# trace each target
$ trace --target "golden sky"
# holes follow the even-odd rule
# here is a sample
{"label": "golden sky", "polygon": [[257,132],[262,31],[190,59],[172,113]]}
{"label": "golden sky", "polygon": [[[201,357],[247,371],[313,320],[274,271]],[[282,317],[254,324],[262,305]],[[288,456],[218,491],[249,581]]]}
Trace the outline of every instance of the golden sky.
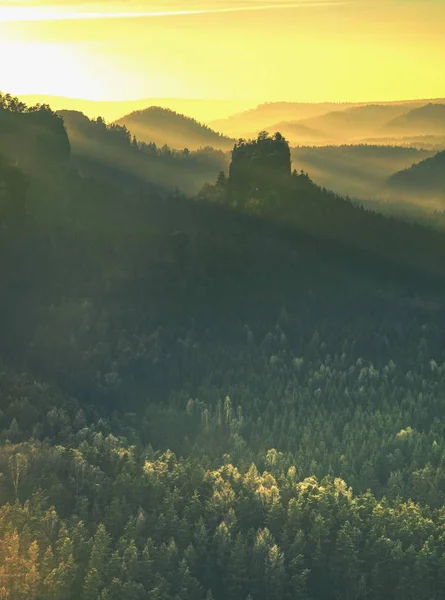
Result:
{"label": "golden sky", "polygon": [[49,94],[100,100],[164,97],[314,101],[355,101],[445,97],[445,0],[303,0],[299,2],[264,0],[114,0],[93,2],[84,0],[0,0],[0,90],[17,94]]}

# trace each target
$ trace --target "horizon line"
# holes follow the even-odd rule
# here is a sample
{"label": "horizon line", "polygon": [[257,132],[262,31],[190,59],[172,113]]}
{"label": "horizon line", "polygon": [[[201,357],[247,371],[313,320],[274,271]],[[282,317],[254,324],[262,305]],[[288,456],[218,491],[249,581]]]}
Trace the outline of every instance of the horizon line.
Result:
{"label": "horizon line", "polygon": [[[304,104],[377,104],[400,102],[409,102],[426,101],[445,100],[445,92],[443,96],[427,97],[423,96],[372,100],[368,99],[362,100],[331,100],[327,99],[321,100],[286,100],[282,99],[270,100],[264,100],[249,98],[241,98],[237,99],[229,98],[214,98],[174,96],[147,96],[123,99],[95,99],[77,96],[67,96],[56,94],[41,92],[22,92],[18,93],[10,92],[12,96],[19,97],[47,97],[57,99],[72,100],[96,103],[122,103],[139,102],[155,100],[167,100],[209,102],[226,102],[230,103],[251,102],[257,102],[258,105],[279,103]],[[0,89],[0,93],[9,93],[4,92]]]}

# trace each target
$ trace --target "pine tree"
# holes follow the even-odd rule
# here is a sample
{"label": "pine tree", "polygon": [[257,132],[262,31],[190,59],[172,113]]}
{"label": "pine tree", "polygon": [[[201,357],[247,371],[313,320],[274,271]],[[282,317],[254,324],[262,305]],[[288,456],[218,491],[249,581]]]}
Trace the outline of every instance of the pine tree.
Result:
{"label": "pine tree", "polygon": [[[45,598],[49,600],[66,600],[72,597],[73,590],[72,586],[75,579],[77,568],[74,560],[73,551],[73,545],[66,529],[62,526],[57,544],[57,559],[55,562],[55,566],[47,575],[43,582]],[[48,556],[48,567],[51,560],[51,556]]]}
{"label": "pine tree", "polygon": [[109,555],[110,551],[110,538],[103,524],[100,524],[97,529],[94,538],[87,570],[86,574],[83,594],[85,600],[97,600],[103,587],[105,586]]}

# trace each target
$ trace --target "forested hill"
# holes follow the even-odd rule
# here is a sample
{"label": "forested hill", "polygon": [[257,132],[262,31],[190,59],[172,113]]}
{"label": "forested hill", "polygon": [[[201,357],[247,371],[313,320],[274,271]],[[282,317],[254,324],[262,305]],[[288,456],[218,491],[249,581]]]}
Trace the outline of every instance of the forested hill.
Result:
{"label": "forested hill", "polygon": [[[429,158],[436,153],[431,150],[421,150],[412,147],[388,146],[363,144],[359,145],[326,146],[322,147],[312,146],[303,146],[292,148],[292,157],[294,164],[308,173],[319,184],[340,194],[348,194],[352,197],[366,199],[369,206],[369,198],[378,196],[385,187],[387,179],[394,173],[409,167],[414,163]],[[393,203],[387,203],[386,208],[390,211],[395,208]],[[380,210],[384,209],[384,205],[380,205]],[[277,130],[284,134],[283,130]]]}
{"label": "forested hill", "polygon": [[398,190],[410,196],[416,195],[425,198],[432,198],[442,203],[442,207],[445,200],[445,151],[441,151],[432,157],[413,165],[409,168],[398,172],[392,175],[388,180],[388,184],[391,189]]}
{"label": "forested hill", "polygon": [[332,242],[345,248],[354,255],[358,250],[396,265],[400,268],[416,269],[424,273],[444,274],[443,264],[444,252],[442,234],[416,224],[384,216],[379,213],[364,209],[362,205],[355,203],[317,185],[303,172],[291,171],[291,157],[287,143],[279,133],[273,138],[262,132],[254,142],[240,141],[235,147],[228,180],[222,176],[215,185],[206,184],[200,194],[203,199],[229,206],[248,214],[261,215],[270,222],[277,223],[292,230],[312,235],[317,239]]}
{"label": "forested hill", "polygon": [[154,143],[160,146],[166,144],[175,149],[187,148],[193,150],[209,146],[222,150],[231,150],[235,142],[193,119],[180,114],[172,110],[153,106],[141,111],[136,111],[117,120],[117,124],[126,126],[138,139],[147,143]]}
{"label": "forested hill", "polygon": [[154,143],[148,144],[131,137],[129,130],[124,126],[116,124],[108,124],[102,119],[91,120],[81,113],[74,111],[59,111],[67,129],[72,148],[72,164],[81,174],[123,185],[151,187],[162,192],[173,191],[176,187],[189,194],[195,194],[205,182],[214,180],[219,170],[227,168],[229,158],[221,151],[208,147],[192,152],[188,150],[174,150],[166,145],[158,146]]}
{"label": "forested hill", "polygon": [[263,134],[251,142],[240,141],[234,149],[228,177],[220,174],[214,186],[206,186],[198,198],[160,195],[107,180],[70,173],[63,182],[67,205],[48,219],[45,192],[33,193],[33,211],[14,210],[34,190],[20,168],[3,160],[0,170],[0,331],[0,595],[9,600],[312,600],[444,600],[445,456],[444,235],[370,213],[314,185],[306,175],[291,171],[289,147],[283,137]]}

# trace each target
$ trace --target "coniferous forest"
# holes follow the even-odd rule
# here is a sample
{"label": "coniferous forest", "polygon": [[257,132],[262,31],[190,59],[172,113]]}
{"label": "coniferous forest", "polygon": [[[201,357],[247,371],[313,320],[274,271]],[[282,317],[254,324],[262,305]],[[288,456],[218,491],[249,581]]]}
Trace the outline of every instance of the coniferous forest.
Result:
{"label": "coniferous forest", "polygon": [[[153,187],[94,158],[74,156],[63,118],[45,106],[28,107],[13,97],[0,96],[0,599],[7,600],[436,600],[445,599],[445,235],[442,231],[380,214],[316,185],[292,160],[285,137],[263,133],[235,144],[228,167],[194,197],[163,187],[161,174]],[[188,154],[170,154],[131,139],[125,127],[107,125],[101,120],[95,123],[106,143],[114,135],[135,152],[168,164],[196,160]]]}

